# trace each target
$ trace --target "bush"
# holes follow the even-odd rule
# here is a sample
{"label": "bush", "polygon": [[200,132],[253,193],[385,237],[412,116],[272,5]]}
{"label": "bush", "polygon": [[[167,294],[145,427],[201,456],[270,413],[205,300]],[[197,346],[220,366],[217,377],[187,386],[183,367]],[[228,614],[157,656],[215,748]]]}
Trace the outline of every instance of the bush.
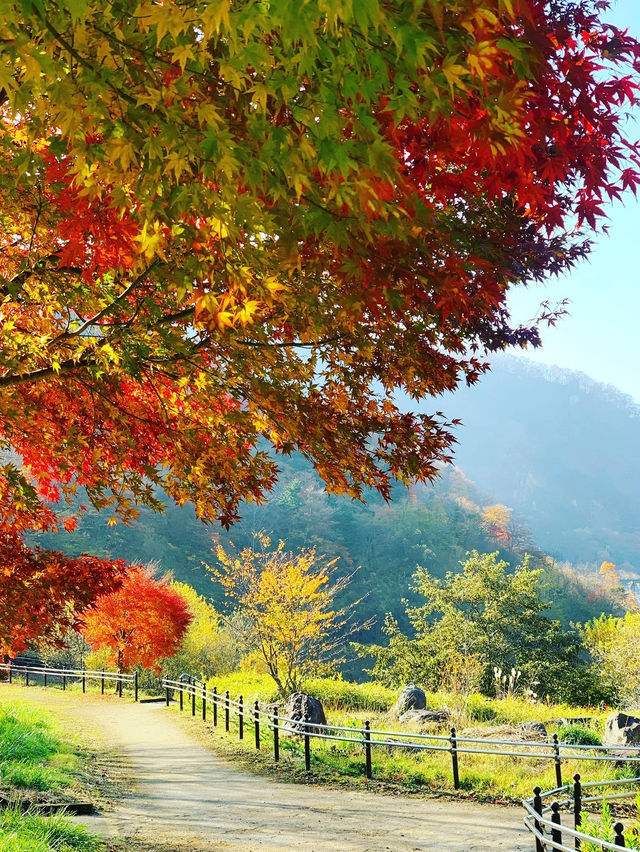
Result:
{"label": "bush", "polygon": [[601,745],[602,741],[595,731],[582,725],[574,724],[560,726],[556,731],[559,741],[575,745]]}
{"label": "bush", "polygon": [[303,689],[326,705],[333,708],[352,711],[367,710],[385,712],[394,704],[397,697],[397,692],[378,683],[374,682],[356,683],[340,679],[322,678],[308,678],[303,685]]}
{"label": "bush", "polygon": [[477,693],[470,695],[467,704],[467,713],[470,720],[476,722],[488,722],[493,721],[497,718],[498,714],[491,701],[483,695]]}

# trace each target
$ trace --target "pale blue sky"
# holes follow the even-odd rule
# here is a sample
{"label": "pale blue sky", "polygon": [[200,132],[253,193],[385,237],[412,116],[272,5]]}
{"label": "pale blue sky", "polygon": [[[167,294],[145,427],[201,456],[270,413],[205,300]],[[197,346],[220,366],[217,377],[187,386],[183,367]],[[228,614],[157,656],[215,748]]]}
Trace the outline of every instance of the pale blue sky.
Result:
{"label": "pale blue sky", "polygon": [[[509,300],[514,317],[522,322],[535,315],[540,301],[547,299],[554,302],[566,296],[571,300],[570,313],[553,328],[544,330],[542,350],[527,350],[524,354],[533,360],[581,371],[599,381],[614,385],[640,402],[640,205],[629,192],[623,204],[611,205],[607,210],[609,217],[609,236],[598,235],[590,259],[580,265],[571,273],[544,285],[517,289]],[[640,0],[618,0],[605,18],[613,23],[625,27],[640,39]],[[638,118],[629,126],[630,136],[640,139],[640,108]]]}

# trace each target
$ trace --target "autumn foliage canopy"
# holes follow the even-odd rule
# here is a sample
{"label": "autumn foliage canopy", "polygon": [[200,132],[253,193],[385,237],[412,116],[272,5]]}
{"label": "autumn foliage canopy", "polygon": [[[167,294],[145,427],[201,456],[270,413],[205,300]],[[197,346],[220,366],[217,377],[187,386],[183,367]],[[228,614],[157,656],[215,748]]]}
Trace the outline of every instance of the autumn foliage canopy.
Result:
{"label": "autumn foliage canopy", "polygon": [[582,0],[357,0],[171,2],[74,0],[0,0],[0,439],[7,452],[0,474],[0,503],[17,529],[37,528],[48,505],[83,486],[91,502],[128,520],[140,500],[156,506],[155,485],[179,502],[193,501],[201,518],[233,522],[242,499],[259,500],[275,481],[276,465],[259,443],[266,438],[279,453],[299,449],[313,462],[331,490],[358,497],[367,486],[387,494],[393,479],[431,478],[451,450],[450,427],[441,417],[402,413],[393,398],[398,390],[419,399],[478,379],[488,353],[510,345],[538,345],[540,322],[556,320],[556,312],[545,308],[530,327],[513,327],[505,301],[508,289],[568,269],[589,251],[589,233],[604,216],[603,205],[640,181],[638,149],[624,137],[624,114],[637,103],[640,45],[625,32],[605,23],[607,3]]}
{"label": "autumn foliage canopy", "polygon": [[99,597],[84,614],[82,632],[86,640],[96,649],[108,649],[109,655],[108,662],[117,666],[119,671],[127,671],[138,665],[159,670],[158,663],[162,658],[171,656],[177,652],[192,618],[187,601],[169,586],[168,581],[155,579],[152,572],[142,567],[130,568],[124,581],[117,591]]}

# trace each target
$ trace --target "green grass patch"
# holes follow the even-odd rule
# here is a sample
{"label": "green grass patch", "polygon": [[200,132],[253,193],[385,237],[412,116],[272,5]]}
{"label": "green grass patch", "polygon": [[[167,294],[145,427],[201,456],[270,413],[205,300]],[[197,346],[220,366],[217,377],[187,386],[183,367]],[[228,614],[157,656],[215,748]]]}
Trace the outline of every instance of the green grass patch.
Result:
{"label": "green grass patch", "polygon": [[0,852],[74,852],[79,849],[83,852],[96,852],[103,848],[101,842],[82,826],[73,824],[62,815],[57,815],[46,817],[33,813],[23,813],[16,809],[0,809]]}
{"label": "green grass patch", "polygon": [[583,725],[575,724],[560,725],[556,731],[558,738],[561,742],[579,745],[602,745],[601,737],[592,729]]}
{"label": "green grass patch", "polygon": [[65,765],[73,764],[72,755],[68,755],[68,746],[52,731],[52,717],[42,711],[17,701],[0,706],[0,775],[2,789],[11,790],[54,791],[70,784],[72,777]]}

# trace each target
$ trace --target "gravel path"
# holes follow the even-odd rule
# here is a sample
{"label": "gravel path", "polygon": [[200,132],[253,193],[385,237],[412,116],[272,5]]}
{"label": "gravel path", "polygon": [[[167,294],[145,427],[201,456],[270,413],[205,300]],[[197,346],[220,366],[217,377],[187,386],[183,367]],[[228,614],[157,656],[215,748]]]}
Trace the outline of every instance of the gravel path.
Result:
{"label": "gravel path", "polygon": [[285,852],[371,852],[420,850],[462,852],[477,850],[505,850],[530,852],[531,842],[522,825],[521,809],[435,799],[413,798],[277,782],[240,771],[201,745],[165,706],[152,704],[136,705],[125,700],[117,701],[35,688],[18,693],[73,718],[77,726],[86,725],[122,754],[126,774],[135,780],[117,807],[98,818],[88,818],[85,823],[111,839],[125,839],[133,848],[138,840],[165,852],[201,852],[220,849],[230,852]]}

